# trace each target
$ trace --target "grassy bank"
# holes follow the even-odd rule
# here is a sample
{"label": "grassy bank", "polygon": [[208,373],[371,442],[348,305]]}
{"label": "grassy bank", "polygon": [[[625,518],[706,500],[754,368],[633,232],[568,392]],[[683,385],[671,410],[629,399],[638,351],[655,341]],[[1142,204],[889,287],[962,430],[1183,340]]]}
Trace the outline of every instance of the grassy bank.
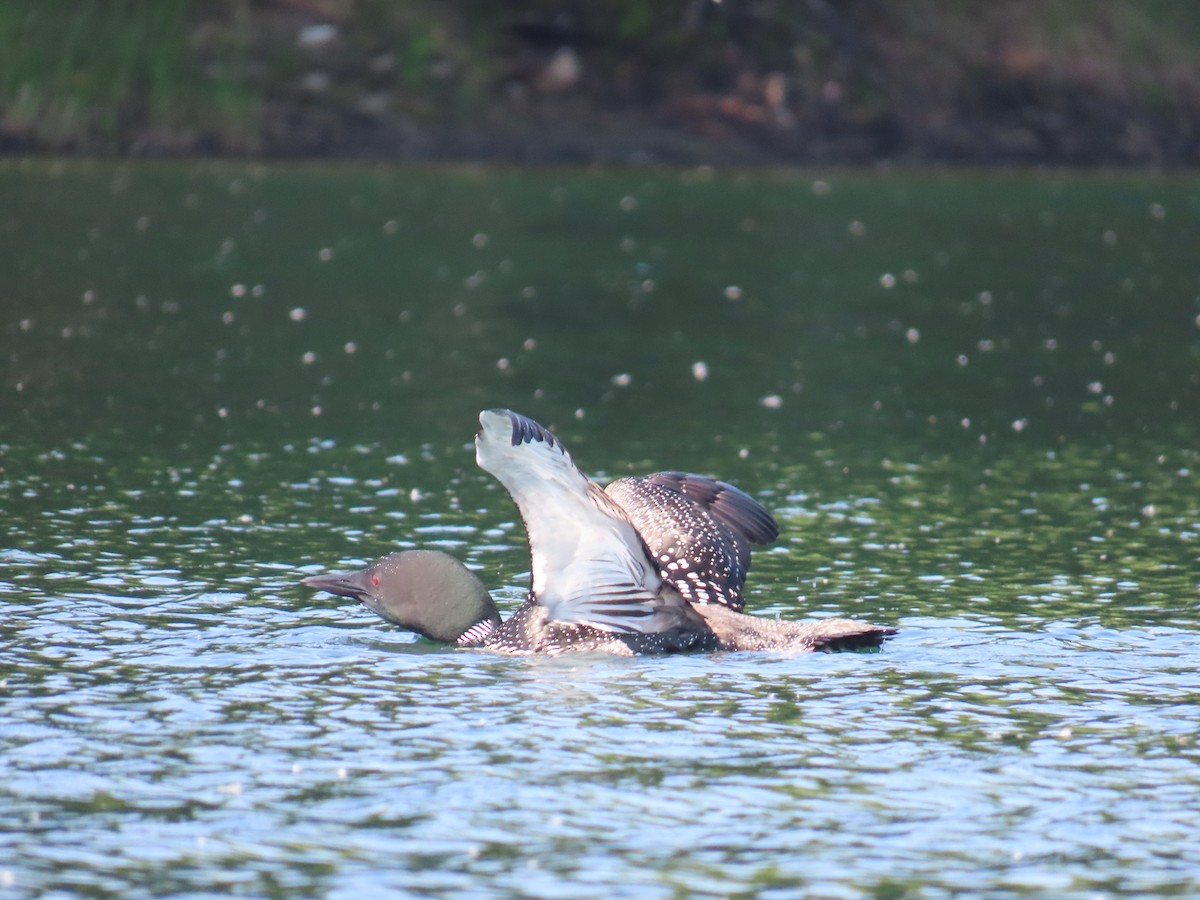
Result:
{"label": "grassy bank", "polygon": [[839,1],[597,0],[591,3],[379,0],[84,0],[68,4],[7,0],[0,13],[0,151],[151,155],[177,154],[324,155],[553,161],[795,162],[871,160],[1182,165],[1200,162],[1200,4],[1155,0],[958,0]]}
{"label": "grassy bank", "polygon": [[251,28],[227,13],[213,28],[198,20],[191,0],[82,0],[70,4],[15,1],[0,6],[0,115],[0,136],[10,147],[111,153],[136,152],[140,148],[188,151],[207,143],[215,150],[254,150],[260,146],[261,114],[265,86],[252,77],[249,51]]}

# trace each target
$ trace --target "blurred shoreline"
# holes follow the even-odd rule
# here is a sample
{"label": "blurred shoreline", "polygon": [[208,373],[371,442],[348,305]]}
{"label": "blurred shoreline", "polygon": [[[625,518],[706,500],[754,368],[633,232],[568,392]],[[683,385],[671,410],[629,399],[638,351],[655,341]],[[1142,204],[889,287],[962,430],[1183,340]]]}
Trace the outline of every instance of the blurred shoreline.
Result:
{"label": "blurred shoreline", "polygon": [[623,0],[591,5],[527,2],[501,6],[473,0],[437,4],[386,0],[171,0],[126,4],[116,13],[102,3],[53,6],[34,0],[15,0],[0,10],[0,43],[15,50],[0,61],[0,154],[152,158],[215,157],[624,165],[1019,165],[1184,168],[1200,163],[1200,4],[1006,0],[1002,2],[745,2],[702,0],[664,4]]}

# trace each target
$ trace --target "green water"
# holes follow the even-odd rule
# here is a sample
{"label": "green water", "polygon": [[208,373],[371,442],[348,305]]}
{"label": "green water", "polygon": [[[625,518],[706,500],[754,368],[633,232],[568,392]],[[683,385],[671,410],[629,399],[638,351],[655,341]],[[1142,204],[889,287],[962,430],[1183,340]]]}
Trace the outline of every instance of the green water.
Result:
{"label": "green water", "polygon": [[[691,895],[861,897],[1188,896],[1200,889],[1200,649],[1200,185],[1193,178],[1121,175],[606,172],[27,163],[0,162],[0,769],[0,896],[105,895],[663,897]],[[756,555],[747,606],[761,615],[847,614],[903,629],[879,654],[725,654],[663,659],[508,659],[421,643],[346,602],[295,587],[302,575],[363,562],[399,546],[443,546],[476,567],[507,610],[529,585],[524,532],[504,491],[475,467],[470,443],[479,409],[507,405],[555,427],[583,469],[601,477],[674,468],[717,474],[758,496],[780,519],[781,541]]]}

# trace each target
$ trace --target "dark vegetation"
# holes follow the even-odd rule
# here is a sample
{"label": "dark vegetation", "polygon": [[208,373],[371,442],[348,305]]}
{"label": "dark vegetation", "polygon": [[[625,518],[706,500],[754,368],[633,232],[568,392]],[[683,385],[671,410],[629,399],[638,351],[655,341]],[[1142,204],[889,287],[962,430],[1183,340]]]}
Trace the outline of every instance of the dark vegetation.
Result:
{"label": "dark vegetation", "polygon": [[1176,0],[584,0],[573,2],[461,0],[5,0],[0,12],[0,151],[143,156],[188,155],[321,156],[538,162],[848,162],[1190,165],[1200,161],[1200,3]]}

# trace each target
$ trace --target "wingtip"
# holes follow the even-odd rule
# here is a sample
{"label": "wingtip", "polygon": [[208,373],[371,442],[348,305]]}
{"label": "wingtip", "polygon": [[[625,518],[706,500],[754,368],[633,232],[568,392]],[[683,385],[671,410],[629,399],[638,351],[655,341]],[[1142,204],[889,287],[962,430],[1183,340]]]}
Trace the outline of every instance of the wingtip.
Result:
{"label": "wingtip", "polygon": [[500,408],[491,408],[480,411],[478,418],[481,427],[485,430],[495,427],[500,424],[507,424],[513,414],[511,410]]}
{"label": "wingtip", "polygon": [[482,411],[479,416],[482,437],[489,439],[498,439],[507,432],[511,441],[511,446],[516,447],[524,443],[542,442],[551,447],[561,447],[560,443],[550,431],[528,417],[509,409],[495,408]]}

